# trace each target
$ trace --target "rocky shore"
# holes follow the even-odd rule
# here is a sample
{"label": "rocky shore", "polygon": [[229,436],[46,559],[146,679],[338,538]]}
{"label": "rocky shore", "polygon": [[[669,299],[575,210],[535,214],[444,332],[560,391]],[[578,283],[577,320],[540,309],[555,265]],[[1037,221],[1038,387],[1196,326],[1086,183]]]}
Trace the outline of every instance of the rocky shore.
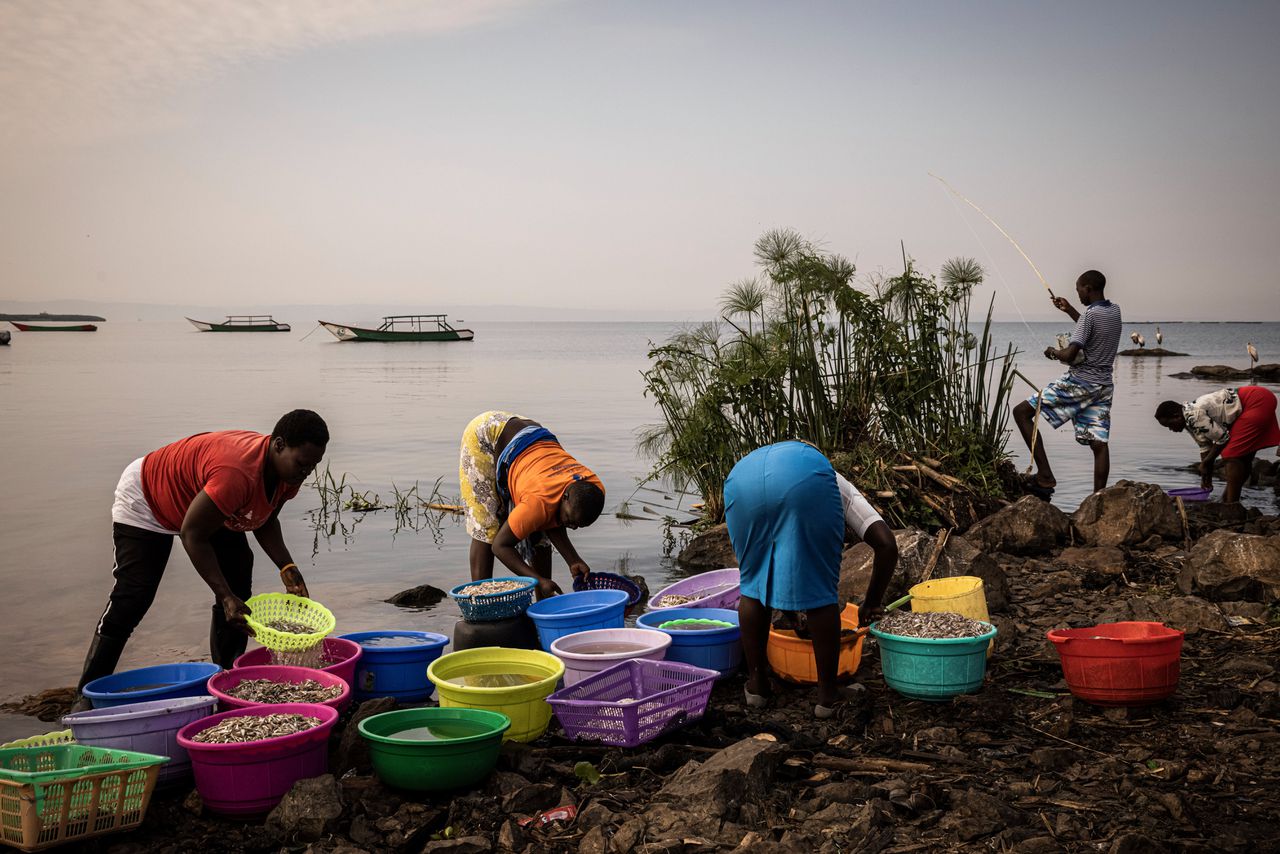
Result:
{"label": "rocky shore", "polygon": [[[572,743],[552,731],[532,745],[506,745],[497,772],[478,790],[428,798],[387,789],[373,776],[351,719],[335,741],[331,775],[300,782],[265,822],[247,824],[210,817],[190,790],[159,794],[141,830],[85,846],[113,854],[245,851],[338,852],[679,852],[919,852],[988,850],[1018,852],[1234,852],[1278,850],[1280,821],[1280,678],[1275,669],[1280,657],[1280,518],[1211,505],[1181,509],[1154,485],[1122,482],[1091,497],[1071,516],[1028,496],[959,534],[897,531],[902,563],[891,596],[926,576],[980,575],[999,634],[983,691],[942,704],[907,700],[884,686],[873,644],[865,647],[857,696],[834,721],[814,721],[810,690],[784,687],[764,711],[744,707],[741,677],[718,684],[706,718],[634,752]],[[1100,708],[1071,697],[1045,631],[1115,620],[1157,620],[1186,631],[1180,686],[1173,699],[1143,708]],[[737,565],[722,530],[692,542],[681,559],[704,568]],[[869,570],[869,548],[848,548],[842,568],[841,595],[860,594]],[[353,719],[394,707],[389,699],[362,703]],[[54,720],[61,704],[52,696],[41,711]]]}

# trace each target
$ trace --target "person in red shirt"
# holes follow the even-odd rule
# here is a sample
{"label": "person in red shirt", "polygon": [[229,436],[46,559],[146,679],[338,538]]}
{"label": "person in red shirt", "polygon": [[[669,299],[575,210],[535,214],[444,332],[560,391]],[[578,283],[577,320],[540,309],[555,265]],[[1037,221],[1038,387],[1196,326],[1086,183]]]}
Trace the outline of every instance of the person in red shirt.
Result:
{"label": "person in red shirt", "polygon": [[495,557],[517,575],[537,579],[539,599],[562,592],[551,576],[550,544],[561,554],[575,577],[588,575],[590,570],[568,539],[567,530],[590,526],[602,512],[605,493],[599,477],[563,449],[554,435],[536,422],[511,413],[494,410],[477,415],[466,427],[462,436],[459,476],[468,532],[472,538],[469,559],[472,581],[492,578]]}
{"label": "person in red shirt", "polygon": [[91,643],[77,690],[91,681],[113,673],[129,637],[152,604],[169,557],[174,536],[179,537],[194,567],[215,594],[209,640],[212,660],[227,669],[245,651],[249,629],[244,617],[251,612],[244,601],[251,595],[253,555],[244,532],[252,531],[261,548],[279,569],[286,592],[308,597],[306,584],[283,540],[278,514],[283,503],[292,498],[323,457],[329,438],[326,424],[315,412],[299,409],[282,416],[269,436],[249,431],[224,431],[198,434],[167,445],[129,464],[118,482],[112,512],[115,555],[114,586]]}

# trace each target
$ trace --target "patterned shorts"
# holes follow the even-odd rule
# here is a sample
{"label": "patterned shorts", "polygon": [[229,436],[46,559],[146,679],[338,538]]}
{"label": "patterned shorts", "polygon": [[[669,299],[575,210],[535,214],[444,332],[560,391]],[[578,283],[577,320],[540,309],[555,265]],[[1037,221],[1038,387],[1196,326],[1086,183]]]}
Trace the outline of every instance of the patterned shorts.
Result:
{"label": "patterned shorts", "polygon": [[1033,407],[1041,400],[1041,413],[1055,430],[1070,420],[1073,425],[1076,442],[1086,445],[1096,442],[1108,443],[1114,386],[1110,385],[1093,385],[1079,382],[1068,375],[1053,381],[1038,395],[1031,395],[1026,401]]}
{"label": "patterned shorts", "polygon": [[[491,544],[508,516],[509,508],[502,505],[497,486],[497,460],[496,445],[507,422],[513,418],[528,420],[522,416],[502,411],[487,411],[473,418],[464,430],[461,441],[459,479],[462,502],[464,506],[467,532],[475,540]],[[534,535],[529,538],[530,546],[549,547],[551,543],[544,537]]]}

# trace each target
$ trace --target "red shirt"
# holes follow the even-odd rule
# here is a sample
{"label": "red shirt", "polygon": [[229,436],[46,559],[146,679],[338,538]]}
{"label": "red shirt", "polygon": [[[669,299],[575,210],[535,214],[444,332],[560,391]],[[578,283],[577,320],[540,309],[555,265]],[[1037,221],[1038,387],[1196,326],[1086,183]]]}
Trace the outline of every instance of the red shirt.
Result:
{"label": "red shirt", "polygon": [[180,531],[184,517],[197,494],[203,490],[227,517],[225,527],[236,531],[253,531],[264,525],[279,506],[297,494],[299,486],[279,481],[272,499],[266,496],[263,471],[271,437],[251,431],[221,431],[194,435],[153,451],[144,458],[141,473],[143,492],[157,522],[172,531]]}

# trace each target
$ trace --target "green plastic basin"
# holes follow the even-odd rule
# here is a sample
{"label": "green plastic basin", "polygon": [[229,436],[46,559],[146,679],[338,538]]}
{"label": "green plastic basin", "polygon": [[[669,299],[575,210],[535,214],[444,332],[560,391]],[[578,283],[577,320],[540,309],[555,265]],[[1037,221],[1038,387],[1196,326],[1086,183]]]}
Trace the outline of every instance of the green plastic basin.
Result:
{"label": "green plastic basin", "polygon": [[372,765],[379,778],[390,786],[413,791],[439,791],[468,787],[484,779],[496,764],[504,734],[512,723],[506,715],[491,711],[461,708],[418,708],[393,711],[372,716],[360,722],[359,731],[369,745]]}

